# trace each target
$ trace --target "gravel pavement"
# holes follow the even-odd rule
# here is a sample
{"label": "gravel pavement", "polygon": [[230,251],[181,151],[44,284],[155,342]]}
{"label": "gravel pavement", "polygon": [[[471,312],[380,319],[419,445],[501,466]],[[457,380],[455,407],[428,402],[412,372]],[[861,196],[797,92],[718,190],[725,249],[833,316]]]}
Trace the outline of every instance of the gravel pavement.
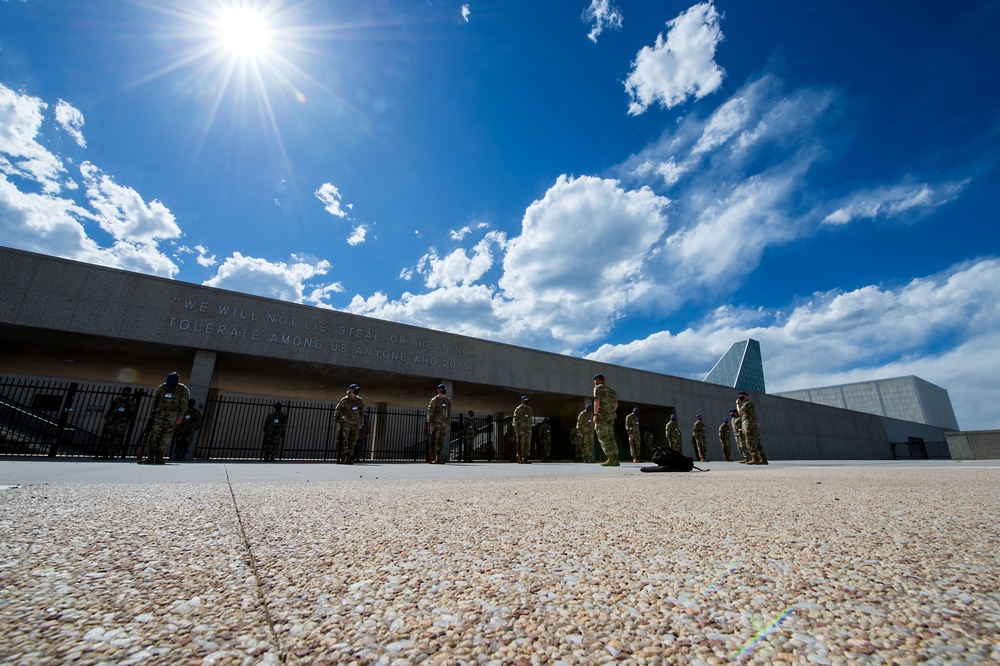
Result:
{"label": "gravel pavement", "polygon": [[642,474],[634,464],[611,470],[594,465],[338,465],[188,464],[159,468],[109,463],[1,462],[0,495],[0,664],[674,664],[776,663],[827,664],[1000,664],[1000,484],[999,464],[788,463],[759,468],[712,462],[710,473]]}

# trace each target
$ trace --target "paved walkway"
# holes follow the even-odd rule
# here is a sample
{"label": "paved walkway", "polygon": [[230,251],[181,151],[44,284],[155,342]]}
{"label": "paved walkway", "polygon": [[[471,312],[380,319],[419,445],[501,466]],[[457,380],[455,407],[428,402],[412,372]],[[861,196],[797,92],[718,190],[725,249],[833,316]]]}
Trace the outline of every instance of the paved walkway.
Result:
{"label": "paved walkway", "polygon": [[1000,587],[1000,461],[780,461],[765,467],[712,462],[706,474],[643,474],[631,462],[614,469],[578,464],[424,464],[194,463],[145,466],[119,462],[2,460],[0,472],[0,664],[529,664],[918,663],[951,664],[1000,663]]}

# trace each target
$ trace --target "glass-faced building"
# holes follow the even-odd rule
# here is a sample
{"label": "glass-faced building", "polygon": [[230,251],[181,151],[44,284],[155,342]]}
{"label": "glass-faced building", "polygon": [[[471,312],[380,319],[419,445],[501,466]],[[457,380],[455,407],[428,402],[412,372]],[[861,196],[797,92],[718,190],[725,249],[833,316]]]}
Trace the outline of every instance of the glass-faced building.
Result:
{"label": "glass-faced building", "polygon": [[716,364],[703,381],[710,383],[741,389],[754,393],[766,393],[762,360],[759,341],[752,339],[746,339],[733,344],[727,352]]}

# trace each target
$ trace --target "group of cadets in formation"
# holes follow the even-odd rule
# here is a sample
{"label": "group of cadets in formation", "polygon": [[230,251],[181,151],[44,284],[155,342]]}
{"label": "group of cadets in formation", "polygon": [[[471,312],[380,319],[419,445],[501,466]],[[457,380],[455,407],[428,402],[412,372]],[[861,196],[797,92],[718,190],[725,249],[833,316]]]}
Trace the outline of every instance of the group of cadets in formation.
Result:
{"label": "group of cadets in formation", "polygon": [[[173,443],[175,460],[185,460],[194,436],[202,426],[203,417],[175,371],[153,393],[150,414],[142,435],[146,442],[145,452],[140,457],[140,464],[164,464]],[[570,436],[576,458],[590,464],[596,438],[606,457],[601,466],[619,466],[617,442],[613,433],[618,405],[617,395],[600,373],[594,376],[593,402],[580,412]],[[746,391],[740,391],[735,406],[717,429],[725,462],[731,461],[731,435],[735,438],[741,464],[768,464],[761,443],[755,407]],[[137,410],[137,398],[127,386],[111,402],[105,413],[98,458],[107,459],[124,454],[124,438]],[[334,418],[340,430],[337,464],[354,464],[356,457],[355,450],[364,422],[364,405],[358,384],[351,384],[335,409]],[[451,423],[451,403],[445,384],[440,384],[427,409],[428,463],[445,464],[442,458]],[[515,460],[519,464],[530,464],[533,418],[528,396],[522,395],[510,425]],[[286,432],[287,415],[280,402],[275,402],[263,425],[262,457],[266,461],[277,461]],[[639,411],[637,406],[626,416],[625,425],[632,460],[639,463],[644,448],[650,450],[653,438],[652,432],[640,432]],[[707,462],[706,425],[699,413],[692,427],[692,444],[696,461]],[[538,427],[538,454],[545,463],[550,459],[552,434],[549,418],[544,418]],[[678,453],[682,453],[681,431],[676,415],[672,413],[665,429],[666,443]],[[463,436],[469,453],[479,430],[471,409],[465,420]]]}

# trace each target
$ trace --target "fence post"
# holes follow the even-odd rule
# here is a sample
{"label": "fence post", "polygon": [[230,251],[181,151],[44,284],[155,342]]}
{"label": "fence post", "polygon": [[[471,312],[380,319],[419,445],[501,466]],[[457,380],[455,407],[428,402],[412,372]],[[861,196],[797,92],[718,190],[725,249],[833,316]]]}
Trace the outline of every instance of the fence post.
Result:
{"label": "fence post", "polygon": [[77,382],[71,382],[63,401],[56,432],[48,453],[48,457],[56,457],[58,449],[62,442],[66,426],[69,416],[74,410],[72,406],[78,387]]}

